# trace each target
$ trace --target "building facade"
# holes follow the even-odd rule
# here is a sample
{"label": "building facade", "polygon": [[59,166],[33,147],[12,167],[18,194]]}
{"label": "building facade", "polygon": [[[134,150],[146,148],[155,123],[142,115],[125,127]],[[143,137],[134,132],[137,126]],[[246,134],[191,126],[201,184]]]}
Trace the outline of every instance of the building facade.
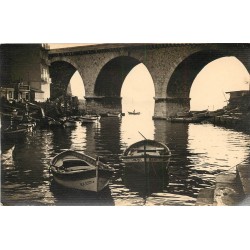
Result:
{"label": "building facade", "polygon": [[3,88],[14,86],[15,92],[15,99],[18,100],[23,99],[31,101],[43,102],[50,98],[50,87],[51,81],[49,73],[49,65],[48,54],[49,46],[46,44],[2,44],[0,47],[0,83]]}
{"label": "building facade", "polygon": [[231,108],[237,108],[241,110],[246,110],[250,111],[250,90],[241,90],[239,91],[233,91],[227,92],[225,93],[230,94],[230,97],[228,106]]}

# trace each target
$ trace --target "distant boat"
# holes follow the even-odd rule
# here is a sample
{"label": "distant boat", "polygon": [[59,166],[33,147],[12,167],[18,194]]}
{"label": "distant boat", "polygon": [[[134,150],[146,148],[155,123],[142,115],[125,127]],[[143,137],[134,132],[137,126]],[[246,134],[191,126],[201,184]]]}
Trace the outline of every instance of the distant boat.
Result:
{"label": "distant boat", "polygon": [[76,121],[72,119],[68,118],[66,118],[63,122],[62,120],[62,125],[65,127],[75,127],[76,125]]}
{"label": "distant boat", "polygon": [[177,112],[176,117],[180,118],[185,117],[190,117],[191,115],[189,111],[185,111],[181,112]]}
{"label": "distant boat", "polygon": [[65,187],[75,189],[89,191],[98,192],[105,188],[108,184],[110,179],[112,176],[114,169],[108,165],[105,164],[85,154],[71,150],[67,150],[55,156],[52,160],[50,164],[50,169],[53,175],[54,180],[59,184]]}
{"label": "distant boat", "polygon": [[208,118],[209,116],[209,111],[207,110],[204,110],[200,111],[191,111],[192,116],[198,118]]}
{"label": "distant boat", "polygon": [[21,128],[17,126],[19,125],[14,124],[13,119],[11,119],[11,123],[10,126],[5,129],[1,131],[1,135],[3,139],[8,140],[12,140],[16,141],[20,139],[25,138],[28,131],[27,128]]}
{"label": "distant boat", "polygon": [[80,118],[80,119],[82,123],[93,123],[99,120],[99,116],[95,115],[85,115]]}
{"label": "distant boat", "polygon": [[214,111],[209,111],[209,112],[208,116],[211,117],[219,116],[225,114],[225,110],[223,109],[219,109]]}
{"label": "distant boat", "polygon": [[107,112],[107,117],[120,117],[121,115],[121,113],[113,113]]}
{"label": "distant boat", "polygon": [[139,141],[133,144],[127,148],[124,152],[122,156],[122,159],[125,164],[126,167],[130,168],[135,171],[140,173],[145,174],[149,173],[153,168],[158,169],[156,168],[161,168],[163,166],[167,166],[171,155],[171,153],[168,147],[164,144],[160,142],[154,140],[144,139],[146,140]]}
{"label": "distant boat", "polygon": [[50,117],[48,117],[48,123],[49,127],[53,128],[56,127],[62,127],[63,125],[63,123],[58,120],[56,120]]}
{"label": "distant boat", "polygon": [[36,123],[32,118],[32,116],[31,118],[28,112],[26,113],[25,113],[22,119],[18,125],[18,128],[25,128],[31,131],[36,125]]}
{"label": "distant boat", "polygon": [[135,110],[131,112],[128,112],[129,115],[140,115],[140,112],[136,112]]}
{"label": "distant boat", "polygon": [[169,117],[171,118],[167,118],[167,122],[168,121],[175,123],[200,123],[206,119],[207,118],[201,117]]}

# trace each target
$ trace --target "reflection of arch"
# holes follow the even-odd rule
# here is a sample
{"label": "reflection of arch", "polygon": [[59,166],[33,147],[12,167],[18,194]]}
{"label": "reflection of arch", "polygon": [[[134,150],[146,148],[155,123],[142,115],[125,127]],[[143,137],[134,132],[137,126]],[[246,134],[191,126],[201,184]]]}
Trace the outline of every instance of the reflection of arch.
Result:
{"label": "reflection of arch", "polygon": [[141,63],[140,61],[134,58],[127,56],[121,56],[113,59],[103,66],[96,80],[94,92],[96,96],[116,97],[120,97],[120,96],[122,85],[126,77],[131,70],[137,65]]}
{"label": "reflection of arch", "polygon": [[175,69],[169,81],[167,88],[167,96],[170,97],[184,97],[188,98],[192,84],[194,80],[200,71],[209,63],[219,58],[231,55],[228,52],[212,50],[205,50],[207,51],[203,51],[197,52],[189,56],[182,61]]}
{"label": "reflection of arch", "polygon": [[82,79],[82,75],[77,64],[70,60],[66,58],[61,59],[63,60],[51,60],[51,64],[49,69],[50,71],[50,75],[52,80],[51,89],[51,98],[55,98],[59,96],[63,95],[66,93],[68,84],[69,84],[70,80],[76,71],[78,71]]}

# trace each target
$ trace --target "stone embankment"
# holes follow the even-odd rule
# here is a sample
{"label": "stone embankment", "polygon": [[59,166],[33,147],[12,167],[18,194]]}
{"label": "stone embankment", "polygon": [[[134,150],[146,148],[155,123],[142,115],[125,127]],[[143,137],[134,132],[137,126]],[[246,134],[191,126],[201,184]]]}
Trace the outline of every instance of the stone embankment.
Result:
{"label": "stone embankment", "polygon": [[196,203],[196,206],[235,206],[250,205],[250,159],[248,159],[228,171],[221,173],[216,176],[216,182],[214,186],[210,188],[207,188],[200,190]]}

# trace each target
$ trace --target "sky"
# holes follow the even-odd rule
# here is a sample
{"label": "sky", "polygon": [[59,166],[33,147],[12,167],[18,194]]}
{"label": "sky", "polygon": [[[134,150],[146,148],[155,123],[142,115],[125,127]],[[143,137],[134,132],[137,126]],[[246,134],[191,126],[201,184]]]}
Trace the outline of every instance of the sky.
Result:
{"label": "sky", "polygon": [[[249,85],[245,82],[249,81],[249,73],[241,62],[236,57],[223,57],[208,64],[202,69],[196,77],[192,85],[190,93],[191,103],[190,101],[191,110],[203,110],[205,109],[214,110],[222,108],[226,105],[230,95],[226,93],[228,91],[243,90],[249,90]],[[133,109],[146,109],[153,113],[153,98],[155,94],[152,77],[147,69],[143,64],[139,64],[132,69],[124,81],[121,92],[123,99],[122,103],[123,107],[123,112]],[[78,72],[76,72],[71,79],[70,83],[71,85],[72,94],[78,96],[81,100],[85,94],[84,84]],[[90,44],[50,44],[50,48],[59,48],[75,46],[88,45]]]}

